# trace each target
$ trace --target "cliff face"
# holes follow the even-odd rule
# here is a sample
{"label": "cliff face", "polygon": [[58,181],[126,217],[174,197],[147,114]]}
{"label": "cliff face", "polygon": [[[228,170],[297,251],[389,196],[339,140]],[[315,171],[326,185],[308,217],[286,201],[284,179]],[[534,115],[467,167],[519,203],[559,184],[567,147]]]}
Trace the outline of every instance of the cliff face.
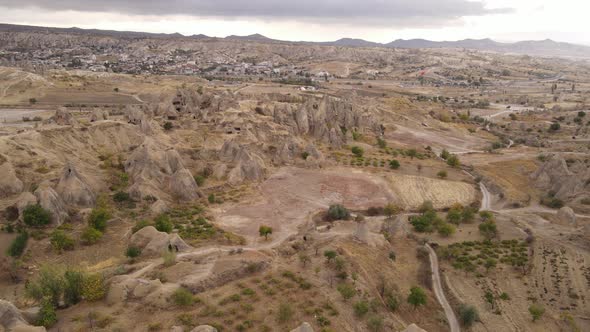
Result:
{"label": "cliff face", "polygon": [[566,202],[575,204],[585,198],[590,198],[590,168],[582,161],[575,161],[569,165],[567,161],[559,156],[552,156],[540,166],[538,170],[531,175],[531,178],[534,182],[537,188],[553,194],[558,198]]}

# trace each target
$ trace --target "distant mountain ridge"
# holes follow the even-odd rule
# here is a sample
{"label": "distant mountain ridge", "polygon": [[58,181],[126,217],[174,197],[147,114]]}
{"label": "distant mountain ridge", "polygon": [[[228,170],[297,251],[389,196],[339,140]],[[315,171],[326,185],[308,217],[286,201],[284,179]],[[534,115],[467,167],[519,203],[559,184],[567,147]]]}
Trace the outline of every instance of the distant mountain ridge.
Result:
{"label": "distant mountain ridge", "polygon": [[83,35],[95,35],[122,38],[178,38],[201,39],[211,39],[243,41],[288,43],[345,47],[374,47],[397,48],[459,48],[508,53],[525,54],[539,56],[576,57],[590,58],[590,46],[555,41],[548,39],[537,41],[530,40],[511,43],[498,42],[488,38],[484,39],[467,39],[455,41],[434,41],[423,39],[398,39],[389,43],[380,43],[368,41],[362,39],[344,38],[335,41],[321,42],[309,42],[305,41],[295,42],[272,39],[260,34],[255,34],[244,36],[233,35],[222,38],[212,37],[202,34],[187,36],[177,33],[172,34],[90,29],[45,27],[7,24],[0,23],[0,32],[30,32],[53,33],[65,33]]}

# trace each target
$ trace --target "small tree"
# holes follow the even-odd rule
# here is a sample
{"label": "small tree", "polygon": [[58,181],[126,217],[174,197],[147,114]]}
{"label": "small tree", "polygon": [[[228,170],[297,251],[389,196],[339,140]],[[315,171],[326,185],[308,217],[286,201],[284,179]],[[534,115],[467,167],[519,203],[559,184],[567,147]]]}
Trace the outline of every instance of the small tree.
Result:
{"label": "small tree", "polygon": [[107,225],[107,221],[111,218],[110,212],[105,208],[101,207],[102,208],[97,208],[93,209],[88,218],[88,222],[89,226],[98,230],[104,233],[106,229]]}
{"label": "small tree", "polygon": [[440,235],[444,237],[448,237],[454,234],[456,230],[454,226],[448,223],[444,223],[438,226],[438,231]]}
{"label": "small tree", "polygon": [[487,239],[491,239],[496,237],[497,235],[497,227],[495,222],[491,221],[487,221],[482,223],[479,225],[479,230],[482,235]]}
{"label": "small tree", "polygon": [[471,327],[475,322],[479,321],[479,315],[476,308],[474,307],[475,306],[462,304],[459,308],[459,318],[462,325],[467,328]]}
{"label": "small tree", "polygon": [[345,301],[351,298],[356,294],[356,290],[355,289],[352,285],[345,283],[338,285],[337,288],[338,291],[341,295]]}
{"label": "small tree", "polygon": [[324,253],[324,255],[328,261],[329,262],[330,262],[337,257],[337,252],[333,250],[326,250]]}
{"label": "small tree", "polygon": [[484,266],[489,273],[489,270],[495,268],[497,264],[497,261],[493,258],[487,258],[485,262],[484,261]]}
{"label": "small tree", "polygon": [[299,255],[299,259],[303,266],[303,267],[307,266],[305,265],[311,261],[311,260],[309,256],[304,253],[300,253]]}
{"label": "small tree", "polygon": [[383,318],[380,316],[374,315],[376,316],[371,316],[367,321],[367,325],[370,331],[374,332],[378,332],[382,330],[383,326]]}
{"label": "small tree", "polygon": [[528,310],[532,317],[533,321],[534,322],[539,319],[544,315],[545,311],[544,307],[538,304],[532,304],[529,308]]}
{"label": "small tree", "polygon": [[395,205],[391,203],[389,203],[384,207],[383,212],[388,218],[390,218],[394,215],[398,213],[400,209]]}
{"label": "small tree", "polygon": [[460,166],[460,162],[458,157],[456,155],[452,155],[447,158],[447,164],[452,167],[455,168],[459,167]]}
{"label": "small tree", "polygon": [[262,224],[259,228],[259,232],[260,236],[264,236],[265,238],[265,240],[267,240],[269,235],[273,233],[273,231],[272,227],[263,225]]}
{"label": "small tree", "polygon": [[441,158],[445,160],[447,160],[450,156],[451,154],[445,149],[443,149],[440,155]]}
{"label": "small tree", "polygon": [[86,227],[81,236],[82,243],[86,245],[91,245],[96,243],[102,238],[103,234],[102,232],[92,227]]}
{"label": "small tree", "polygon": [[33,227],[42,227],[50,224],[52,220],[50,212],[45,209],[38,204],[30,205],[25,208],[23,212],[23,219],[26,225]]}
{"label": "small tree", "polygon": [[354,312],[357,317],[362,317],[368,313],[369,309],[369,303],[366,301],[362,300],[357,302],[353,305]]}
{"label": "small tree", "polygon": [[448,171],[442,170],[438,172],[437,175],[439,178],[443,179],[447,178],[448,175],[447,172]]}
{"label": "small tree", "polygon": [[414,306],[415,309],[419,306],[427,304],[426,303],[427,297],[423,289],[417,286],[411,288],[410,293],[407,299],[407,302]]}
{"label": "small tree", "polygon": [[350,214],[348,210],[341,205],[337,204],[335,205],[331,205],[328,210],[328,218],[333,221],[336,220],[347,220],[350,218]]}
{"label": "small tree", "polygon": [[178,287],[180,288],[176,289],[172,295],[172,299],[175,304],[179,306],[190,306],[194,304],[194,297],[192,293],[190,291],[183,287]]}
{"label": "small tree", "polygon": [[401,166],[399,161],[394,159],[395,160],[391,160],[389,163],[390,168],[396,170],[394,169],[399,169],[400,167]]}

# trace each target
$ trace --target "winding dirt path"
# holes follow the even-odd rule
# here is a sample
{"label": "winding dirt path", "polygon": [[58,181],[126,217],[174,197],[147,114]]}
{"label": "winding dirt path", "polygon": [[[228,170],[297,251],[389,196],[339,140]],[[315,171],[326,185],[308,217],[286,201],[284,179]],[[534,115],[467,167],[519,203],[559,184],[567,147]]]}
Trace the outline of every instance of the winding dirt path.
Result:
{"label": "winding dirt path", "polygon": [[451,332],[460,332],[460,326],[457,319],[455,314],[452,308],[447,300],[443,290],[440,276],[439,272],[439,268],[438,259],[435,252],[429,244],[424,244],[428,251],[430,259],[433,285],[435,294],[439,304],[443,307]]}

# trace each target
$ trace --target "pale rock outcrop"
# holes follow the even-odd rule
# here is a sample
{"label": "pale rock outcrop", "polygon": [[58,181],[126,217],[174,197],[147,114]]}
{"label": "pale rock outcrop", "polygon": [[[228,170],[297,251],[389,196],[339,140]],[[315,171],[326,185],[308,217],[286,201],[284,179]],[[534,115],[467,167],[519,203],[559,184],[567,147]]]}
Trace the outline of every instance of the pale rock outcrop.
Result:
{"label": "pale rock outcrop", "polygon": [[312,327],[309,323],[305,322],[300,325],[300,326],[296,328],[291,330],[290,332],[314,332],[314,331]]}
{"label": "pale rock outcrop", "polygon": [[165,202],[161,200],[157,200],[157,201],[153,203],[150,207],[150,211],[155,215],[159,215],[164,213],[168,211],[168,206]]}
{"label": "pale rock outcrop", "polygon": [[169,244],[175,250],[177,246],[179,251],[185,251],[192,248],[184,242],[177,234],[169,234],[157,231],[155,227],[151,226],[143,228],[132,235],[130,241],[130,246],[141,249],[142,255],[149,256],[160,256],[164,251],[169,250]]}
{"label": "pale rock outcrop", "polygon": [[96,200],[96,196],[91,188],[87,183],[84,177],[80,174],[72,163],[67,163],[63,169],[62,174],[56,187],[56,191],[65,203],[82,207],[91,207],[95,205]]}
{"label": "pale rock outcrop", "polygon": [[354,107],[350,100],[331,97],[326,95],[319,102],[313,98],[308,99],[305,103],[298,107],[285,103],[277,104],[274,109],[273,114],[273,118],[276,123],[287,126],[292,134],[303,135],[308,135],[337,147],[342,146],[346,141],[346,134],[356,130],[363,131],[368,130],[377,134],[382,132],[383,128],[379,125],[370,110],[365,110]]}
{"label": "pale rock outcrop", "polygon": [[51,213],[53,223],[59,226],[65,221],[68,216],[67,210],[65,205],[63,201],[57,192],[46,182],[43,182],[39,187],[34,193],[37,199],[39,205],[40,205]]}
{"label": "pale rock outcrop", "polygon": [[558,210],[557,215],[557,219],[559,224],[569,226],[575,226],[577,225],[576,220],[576,215],[574,211],[569,207],[565,206]]}
{"label": "pale rock outcrop", "polygon": [[569,201],[581,196],[587,195],[590,191],[590,168],[582,166],[580,162],[576,163],[580,166],[570,168],[565,160],[561,156],[554,156],[549,156],[547,161],[542,164],[537,171],[532,174],[531,178],[534,182],[537,188],[554,193],[556,197],[564,201]]}
{"label": "pale rock outcrop", "polygon": [[263,179],[266,175],[266,167],[262,158],[253,152],[249,151],[247,147],[238,144],[232,141],[226,141],[221,150],[219,156],[222,161],[227,162],[231,162],[235,164],[234,168],[228,173],[228,181],[232,184],[238,184],[247,181],[258,181]]}
{"label": "pale rock outcrop", "polygon": [[95,109],[92,113],[90,117],[90,122],[94,122],[106,120],[108,119],[108,115],[109,115],[107,111],[100,109]]}
{"label": "pale rock outcrop", "polygon": [[125,111],[125,115],[128,121],[128,123],[136,125],[140,127],[141,132],[147,135],[150,135],[154,132],[150,124],[150,119],[147,113],[142,110],[132,106],[129,106]]}
{"label": "pale rock outcrop", "polygon": [[368,244],[370,239],[369,238],[369,231],[368,226],[366,222],[360,221],[362,222],[357,222],[356,229],[354,233],[354,238],[359,241],[363,243]]}
{"label": "pale rock outcrop", "polygon": [[6,331],[10,332],[14,331],[27,332],[40,332],[47,330],[43,327],[39,327],[31,326],[27,321],[20,310],[11,303],[7,301],[0,299],[0,328]]}
{"label": "pale rock outcrop", "polygon": [[216,332],[219,331],[215,328],[211,326],[207,325],[200,325],[202,326],[198,326],[191,330],[190,332]]}
{"label": "pale rock outcrop", "polygon": [[218,180],[219,180],[223,179],[226,175],[227,173],[227,169],[228,169],[226,164],[218,164],[214,166],[213,171],[213,177]]}
{"label": "pale rock outcrop", "polygon": [[25,208],[30,205],[34,205],[37,204],[37,198],[32,193],[28,192],[23,192],[18,198],[16,204],[17,210],[18,208],[19,218],[22,220],[23,213]]}
{"label": "pale rock outcrop", "polygon": [[180,156],[176,150],[172,149],[167,149],[157,144],[150,138],[146,138],[143,144],[134,151],[126,162],[125,165],[126,172],[132,176],[134,184],[130,187],[130,193],[135,199],[140,199],[149,195],[156,197],[161,197],[160,192],[163,191],[177,198],[188,201],[195,199],[202,196],[201,192],[193,177],[188,170],[184,167]]}
{"label": "pale rock outcrop", "polygon": [[77,123],[77,122],[74,118],[69,110],[63,107],[62,107],[55,111],[55,115],[49,119],[58,125],[63,126],[73,125]]}
{"label": "pale rock outcrop", "polygon": [[407,327],[401,332],[427,332],[427,331],[421,328],[415,324],[412,324]]}
{"label": "pale rock outcrop", "polygon": [[6,161],[0,165],[0,198],[1,198],[17,194],[22,192],[24,186],[22,181],[18,178],[13,167],[11,163]]}

